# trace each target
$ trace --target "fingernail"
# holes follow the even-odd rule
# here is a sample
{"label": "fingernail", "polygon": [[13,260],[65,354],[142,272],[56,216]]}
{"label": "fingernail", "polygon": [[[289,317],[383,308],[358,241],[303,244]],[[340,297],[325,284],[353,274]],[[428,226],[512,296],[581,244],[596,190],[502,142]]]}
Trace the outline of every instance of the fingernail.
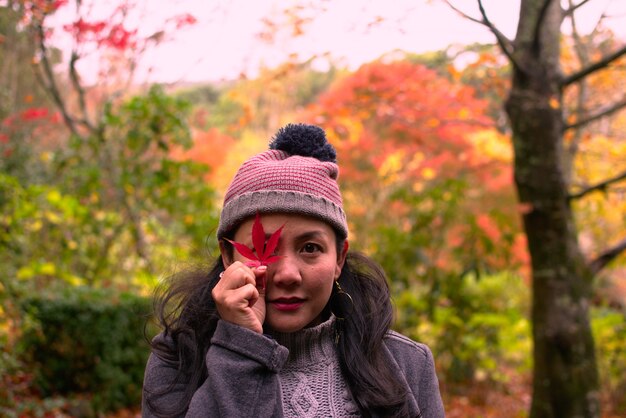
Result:
{"label": "fingernail", "polygon": [[263,265],[262,265],[258,267],[257,266],[256,271],[261,272],[263,272],[267,270],[267,266]]}

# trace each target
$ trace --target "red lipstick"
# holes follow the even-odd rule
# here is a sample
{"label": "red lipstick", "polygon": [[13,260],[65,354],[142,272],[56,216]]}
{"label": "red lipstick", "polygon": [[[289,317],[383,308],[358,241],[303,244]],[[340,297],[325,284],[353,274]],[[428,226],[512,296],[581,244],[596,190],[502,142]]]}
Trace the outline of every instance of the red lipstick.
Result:
{"label": "red lipstick", "polygon": [[305,300],[298,298],[281,298],[275,299],[270,302],[277,310],[282,311],[292,311],[296,310],[301,307]]}

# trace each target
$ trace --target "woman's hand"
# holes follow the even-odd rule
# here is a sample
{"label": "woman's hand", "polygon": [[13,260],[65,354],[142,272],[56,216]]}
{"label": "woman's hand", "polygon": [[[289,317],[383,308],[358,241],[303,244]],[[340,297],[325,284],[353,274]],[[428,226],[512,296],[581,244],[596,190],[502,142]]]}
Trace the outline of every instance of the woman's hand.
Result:
{"label": "woman's hand", "polygon": [[265,299],[265,289],[257,288],[257,280],[261,281],[266,273],[267,267],[262,266],[251,269],[237,260],[227,268],[212,291],[212,295],[219,314],[222,319],[249,329],[259,333],[263,333],[263,324],[266,312]]}

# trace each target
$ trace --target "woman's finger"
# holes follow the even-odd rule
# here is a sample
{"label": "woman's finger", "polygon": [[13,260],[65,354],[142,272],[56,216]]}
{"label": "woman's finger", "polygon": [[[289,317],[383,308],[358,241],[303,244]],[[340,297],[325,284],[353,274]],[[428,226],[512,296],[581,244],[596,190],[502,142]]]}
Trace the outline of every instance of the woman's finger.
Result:
{"label": "woman's finger", "polygon": [[219,289],[234,289],[242,286],[250,282],[250,280],[254,280],[254,274],[251,269],[240,262],[235,262],[228,267],[225,271],[220,274],[220,279],[216,286]]}
{"label": "woman's finger", "polygon": [[254,268],[253,272],[255,276],[255,285],[260,289],[264,289],[266,285],[266,278],[267,266],[261,266]]}

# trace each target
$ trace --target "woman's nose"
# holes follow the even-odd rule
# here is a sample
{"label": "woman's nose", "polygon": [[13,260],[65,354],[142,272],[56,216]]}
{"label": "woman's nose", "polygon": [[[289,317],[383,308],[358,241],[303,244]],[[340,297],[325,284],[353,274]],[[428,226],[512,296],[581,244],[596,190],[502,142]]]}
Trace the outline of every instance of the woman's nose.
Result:
{"label": "woman's nose", "polygon": [[287,255],[281,255],[280,259],[272,264],[268,270],[269,278],[276,286],[289,286],[300,282],[302,278],[301,277],[300,271],[293,256]]}

